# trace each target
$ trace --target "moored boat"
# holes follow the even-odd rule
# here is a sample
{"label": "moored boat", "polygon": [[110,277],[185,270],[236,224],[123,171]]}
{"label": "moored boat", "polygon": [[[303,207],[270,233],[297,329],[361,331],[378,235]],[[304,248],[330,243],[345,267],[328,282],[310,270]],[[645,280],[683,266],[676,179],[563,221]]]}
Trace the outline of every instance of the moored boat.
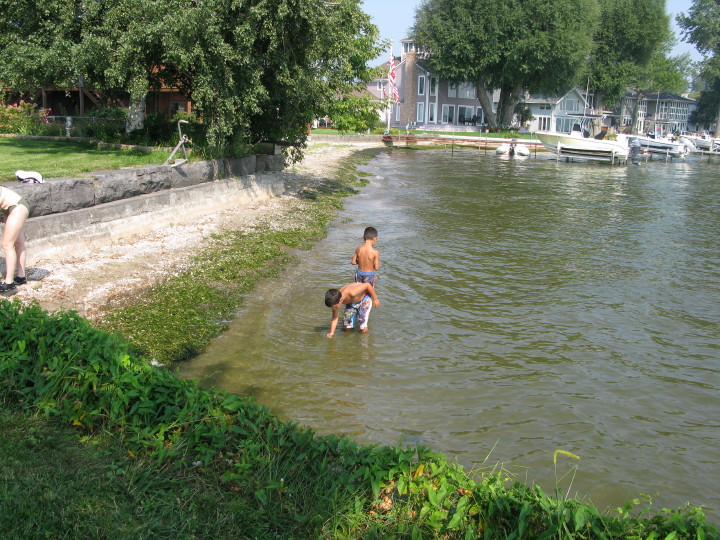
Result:
{"label": "moored boat", "polygon": [[696,149],[702,152],[720,152],[720,139],[716,139],[707,134],[696,134],[685,132],[681,133],[681,140],[684,139],[692,143]]}
{"label": "moored boat", "polygon": [[580,131],[574,129],[570,134],[553,132],[546,132],[540,131],[535,134],[547,149],[561,157],[615,162],[627,160],[629,149],[626,135],[619,135],[614,139],[584,137]]}
{"label": "moored boat", "polygon": [[501,155],[506,155],[510,157],[526,157],[530,155],[530,149],[526,145],[517,143],[514,138],[510,143],[504,143],[499,146],[496,150],[496,154]]}
{"label": "moored boat", "polygon": [[692,150],[691,142],[685,142],[681,140],[676,141],[668,138],[656,138],[638,135],[634,135],[640,145],[643,152],[667,158],[685,158]]}

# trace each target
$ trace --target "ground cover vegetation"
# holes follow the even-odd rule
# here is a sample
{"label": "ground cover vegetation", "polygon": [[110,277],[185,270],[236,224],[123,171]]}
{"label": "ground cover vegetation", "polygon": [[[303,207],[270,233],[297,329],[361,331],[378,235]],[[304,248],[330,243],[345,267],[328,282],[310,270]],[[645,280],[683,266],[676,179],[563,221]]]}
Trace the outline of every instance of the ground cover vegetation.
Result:
{"label": "ground cover vegetation", "polygon": [[93,171],[109,169],[118,169],[122,167],[143,166],[164,163],[170,153],[166,150],[151,151],[132,149],[126,150],[100,147],[96,144],[79,142],[13,138],[1,137],[0,142],[0,181],[16,181],[15,170],[31,170],[39,172],[46,178],[75,177],[86,176]]}
{"label": "ground cover vegetation", "polygon": [[[420,49],[428,52],[431,70],[450,82],[474,84],[487,121],[491,127],[512,125],[522,93],[552,95],[563,94],[573,86],[587,87],[594,96],[594,107],[599,110],[617,105],[629,87],[658,91],[683,91],[689,59],[666,57],[672,37],[664,0],[574,0],[530,1],[504,0],[497,2],[478,0],[425,0],[417,11],[412,32]],[[670,78],[649,76],[653,59]],[[501,93],[497,110],[493,111],[492,92],[498,88]]]}
{"label": "ground cover vegetation", "polygon": [[[47,313],[36,304],[2,300],[0,306],[0,529],[15,537],[109,537],[380,538],[720,538],[720,532],[706,522],[701,508],[693,507],[655,511],[642,496],[607,516],[586,502],[570,497],[573,455],[559,450],[553,457],[558,485],[552,495],[520,482],[500,467],[468,473],[425,447],[361,446],[346,437],[316,435],[312,430],[280,420],[250,399],[199,387],[149,363],[165,347],[180,357],[202,347],[203,340],[221,329],[228,309],[237,303],[224,297],[249,288],[245,273],[256,279],[275,271],[288,256],[287,249],[306,247],[322,233],[341,200],[364,182],[354,172],[359,158],[346,162],[335,180],[301,194],[295,226],[272,233],[260,230],[230,236],[236,250],[247,251],[245,261],[220,256],[218,265],[204,261],[225,250],[224,240],[208,249],[187,271],[212,285],[198,297],[185,293],[181,276],[177,285],[162,283],[157,289],[171,308],[163,312],[156,301],[120,309],[116,321],[99,330],[73,312]],[[183,338],[204,316],[217,325],[202,330],[197,341],[188,343]],[[157,342],[146,337],[163,326],[179,327]],[[127,329],[131,339],[119,336],[118,329]],[[151,332],[136,332],[143,326]]]}
{"label": "ground cover vegetation", "polygon": [[202,122],[209,155],[226,155],[233,147],[247,147],[264,140],[302,144],[307,135],[307,125],[338,101],[337,96],[348,96],[373,74],[366,63],[379,55],[378,30],[360,8],[360,0],[339,0],[331,2],[319,0],[117,0],[113,2],[80,2],[65,0],[0,0],[0,82],[20,94],[33,95],[39,87],[77,88],[81,77],[84,88],[96,89],[106,104],[116,103],[119,98],[129,99],[132,108],[142,109],[143,99],[151,89],[176,88],[189,99]]}

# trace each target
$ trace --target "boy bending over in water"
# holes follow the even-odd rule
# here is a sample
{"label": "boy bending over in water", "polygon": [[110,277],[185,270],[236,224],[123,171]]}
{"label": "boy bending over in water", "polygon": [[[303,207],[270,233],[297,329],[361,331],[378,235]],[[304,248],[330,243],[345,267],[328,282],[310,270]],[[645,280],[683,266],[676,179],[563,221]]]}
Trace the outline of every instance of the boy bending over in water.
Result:
{"label": "boy bending over in water", "polygon": [[333,337],[338,322],[340,305],[345,303],[343,326],[346,331],[353,329],[357,320],[359,328],[363,334],[368,331],[368,324],[369,314],[372,307],[379,307],[380,302],[371,284],[355,282],[345,285],[339,289],[329,289],[325,296],[325,304],[332,309],[330,328],[327,338]]}
{"label": "boy bending over in water", "polygon": [[376,228],[372,227],[367,227],[364,231],[363,238],[365,242],[356,249],[352,258],[351,264],[358,266],[356,271],[355,282],[363,282],[370,283],[374,288],[376,285],[376,273],[380,267],[379,253],[375,247],[378,236],[378,232]]}

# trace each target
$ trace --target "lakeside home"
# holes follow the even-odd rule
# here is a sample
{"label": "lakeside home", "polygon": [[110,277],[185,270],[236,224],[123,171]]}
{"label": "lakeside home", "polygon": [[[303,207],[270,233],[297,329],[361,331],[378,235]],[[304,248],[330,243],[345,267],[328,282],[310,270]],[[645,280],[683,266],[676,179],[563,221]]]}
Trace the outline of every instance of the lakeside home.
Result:
{"label": "lakeside home", "polygon": [[[668,93],[656,92],[637,93],[629,90],[618,107],[612,110],[600,110],[595,107],[593,94],[582,88],[576,87],[561,96],[525,94],[521,101],[531,113],[532,119],[520,127],[531,132],[542,131],[569,132],[578,117],[598,120],[601,125],[621,131],[644,133],[650,130],[654,133],[663,134],[685,131],[705,131],[709,127],[690,123],[690,118],[697,105],[696,100]],[[394,57],[395,81],[400,101],[381,111],[381,119],[391,127],[459,131],[481,131],[487,122],[474,83],[453,84],[444,80],[431,70],[426,53],[417,49],[414,38],[401,39],[401,57]],[[367,91],[378,101],[385,99],[388,89],[389,60],[379,67],[383,76],[366,84]],[[636,129],[630,129],[636,99],[640,100]],[[492,96],[493,110],[497,110],[500,93],[497,89]]]}

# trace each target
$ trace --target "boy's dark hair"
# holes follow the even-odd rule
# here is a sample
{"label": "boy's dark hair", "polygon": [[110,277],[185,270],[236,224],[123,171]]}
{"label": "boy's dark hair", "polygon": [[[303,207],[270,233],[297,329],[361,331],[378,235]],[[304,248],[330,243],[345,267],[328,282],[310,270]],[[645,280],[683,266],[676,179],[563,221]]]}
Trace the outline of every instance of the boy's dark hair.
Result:
{"label": "boy's dark hair", "polygon": [[363,239],[366,240],[370,240],[378,237],[378,232],[376,228],[372,227],[367,227],[364,232]]}
{"label": "boy's dark hair", "polygon": [[329,289],[325,295],[325,305],[328,307],[332,307],[338,304],[338,303],[342,297],[342,292],[338,289]]}

